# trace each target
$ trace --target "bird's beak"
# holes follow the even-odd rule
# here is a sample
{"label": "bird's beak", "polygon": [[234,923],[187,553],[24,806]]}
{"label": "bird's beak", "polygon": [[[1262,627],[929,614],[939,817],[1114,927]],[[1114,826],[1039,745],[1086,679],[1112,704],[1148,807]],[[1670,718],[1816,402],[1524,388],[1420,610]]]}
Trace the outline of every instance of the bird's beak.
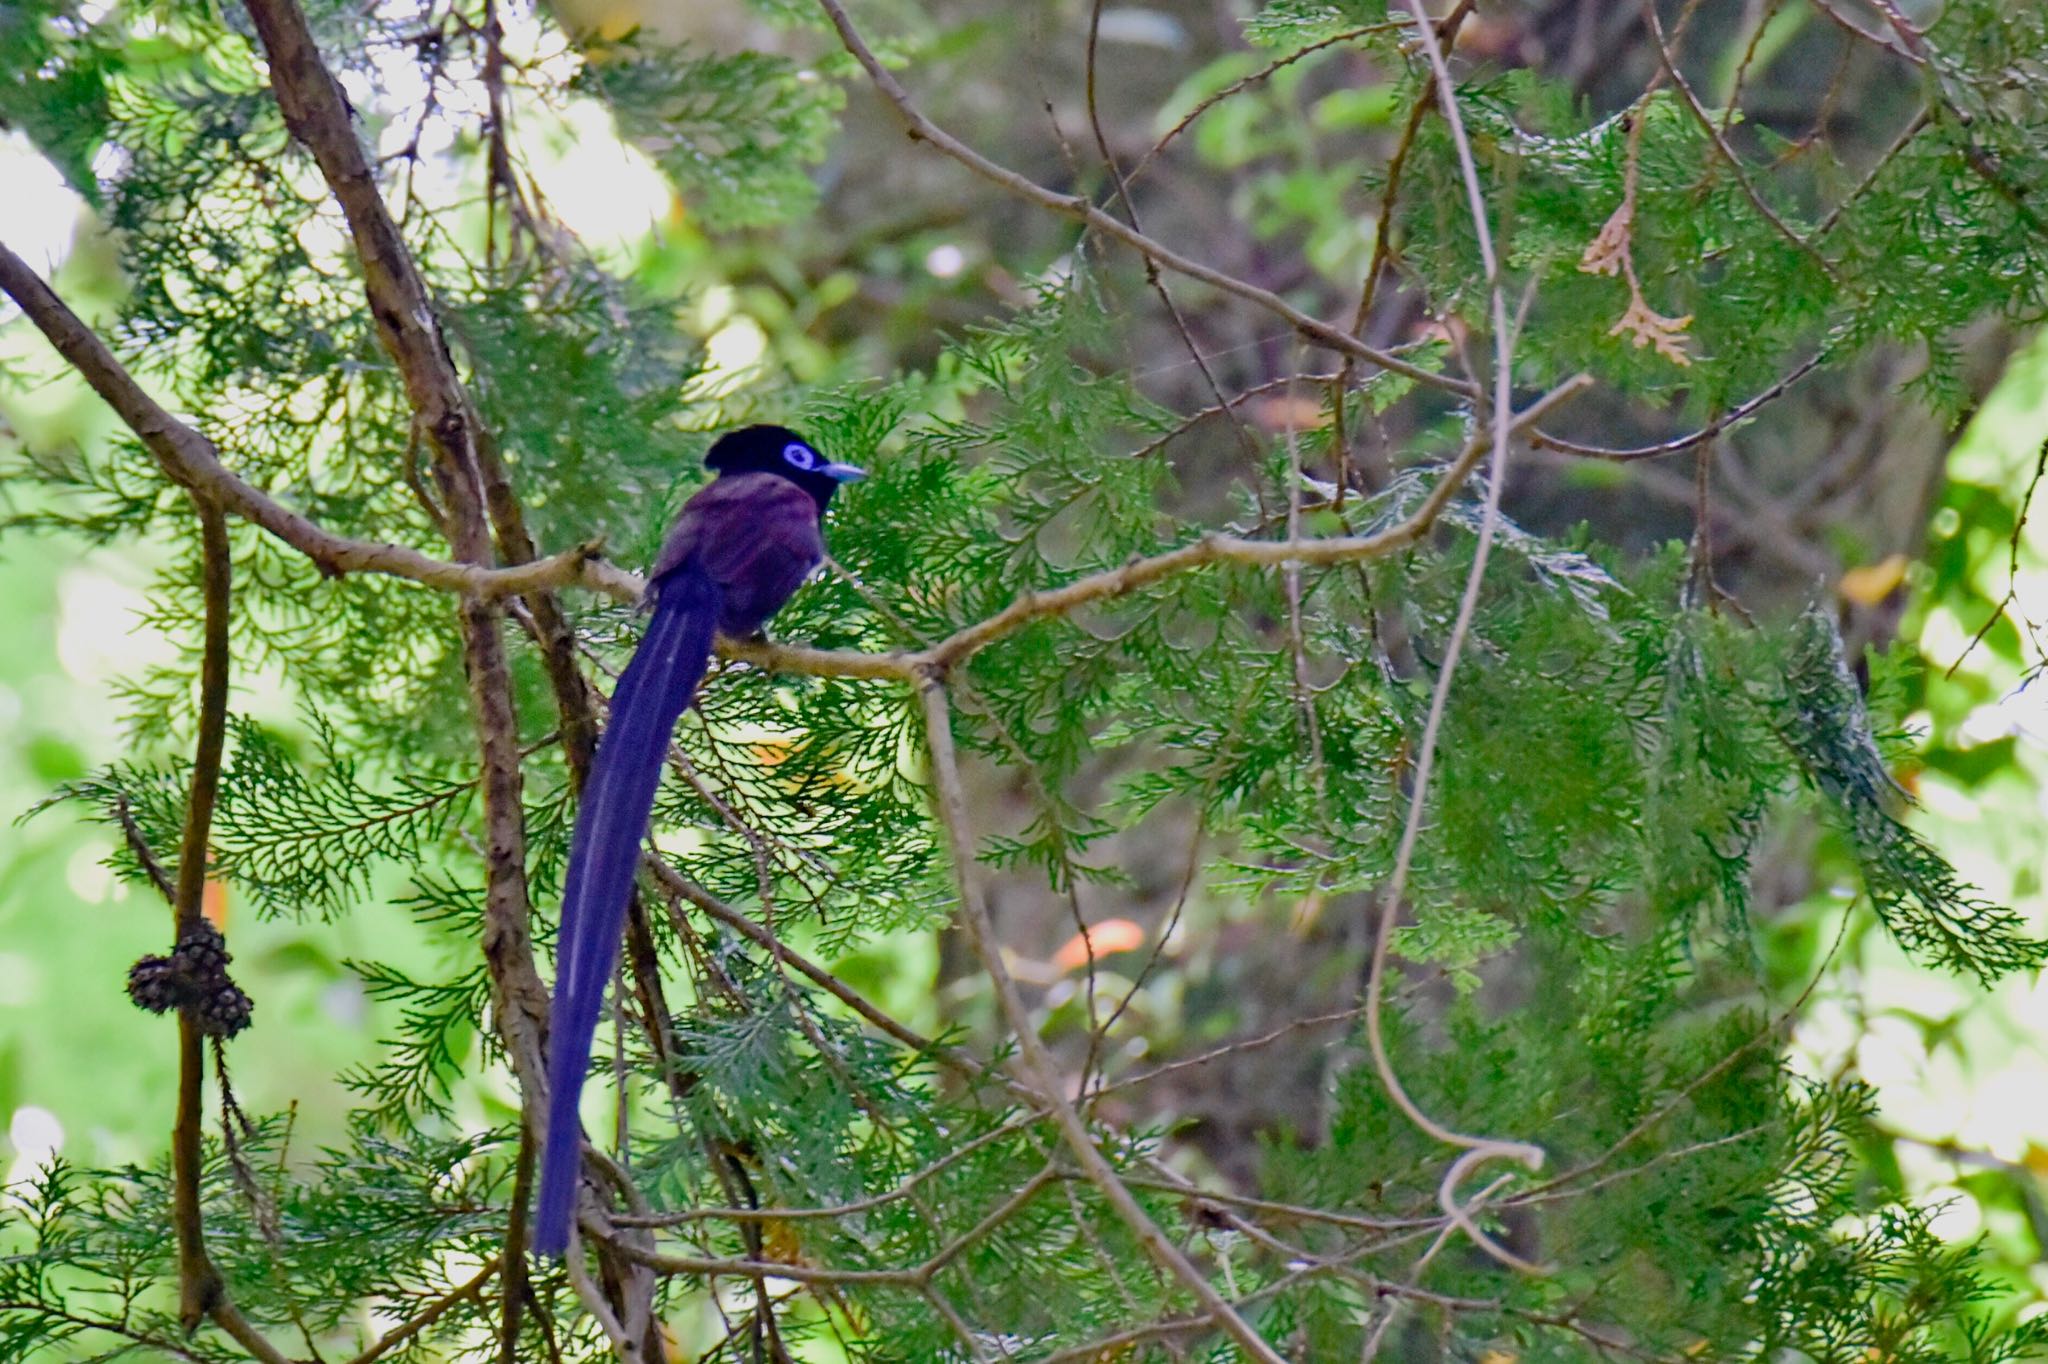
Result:
{"label": "bird's beak", "polygon": [[867,477],[866,471],[856,466],[840,463],[826,463],[816,471],[839,483],[846,483],[858,481]]}

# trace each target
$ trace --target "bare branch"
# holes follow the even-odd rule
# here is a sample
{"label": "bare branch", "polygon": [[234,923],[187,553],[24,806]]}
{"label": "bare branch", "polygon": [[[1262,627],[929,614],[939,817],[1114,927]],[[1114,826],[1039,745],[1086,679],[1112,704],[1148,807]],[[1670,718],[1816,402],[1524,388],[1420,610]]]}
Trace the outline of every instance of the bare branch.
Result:
{"label": "bare branch", "polygon": [[1665,71],[1680,94],[1682,100],[1714,145],[1740,189],[1770,226],[1796,248],[1810,257],[1831,280],[1836,278],[1835,269],[1817,247],[1790,227],[1749,180],[1739,158],[1683,74],[1667,40],[1653,0],[1642,0],[1644,18]]}
{"label": "bare branch", "polygon": [[1026,1085],[1035,1090],[1088,1179],[1159,1266],[1193,1294],[1216,1325],[1261,1364],[1282,1364],[1286,1362],[1215,1289],[1148,1215],[1099,1148],[1072,1104],[1061,1095],[1057,1070],[1038,1035],[1002,957],[980,888],[977,854],[967,821],[966,804],[951,733],[951,712],[936,670],[922,690],[927,745],[932,761],[934,809],[946,835],[959,887],[962,923],[989,976],[1001,1013],[1016,1039]]}
{"label": "bare branch", "polygon": [[1436,78],[1439,104],[1456,147],[1489,290],[1496,349],[1492,422],[1492,467],[1475,555],[1439,671],[1417,756],[1411,795],[1392,874],[1385,889],[1367,981],[1365,1005],[1368,1039],[1375,1066],[1387,1091],[1411,1122],[1437,1140],[1465,1150],[1445,1174],[1438,1196],[1444,1209],[1474,1243],[1503,1263],[1529,1272],[1537,1268],[1498,1244],[1475,1223],[1456,1193],[1460,1177],[1485,1159],[1511,1159],[1532,1169],[1540,1167],[1545,1155],[1536,1145],[1457,1133],[1430,1118],[1407,1094],[1387,1054],[1380,1008],[1388,954],[1421,826],[1437,740],[1456,666],[1475,611],[1499,513],[1513,426],[1509,407],[1514,337],[1483,195],[1446,60],[1420,0],[1407,0]]}
{"label": "bare branch", "polygon": [[1342,329],[1305,313],[1274,292],[1205,265],[1154,240],[1097,207],[1085,196],[1058,193],[985,157],[926,118],[894,75],[888,72],[853,25],[840,0],[818,0],[846,46],[887,101],[895,108],[912,140],[925,142],[981,177],[1054,212],[1078,220],[1099,233],[1124,243],[1158,265],[1255,304],[1283,319],[1312,342],[1410,378],[1430,388],[1472,397],[1473,385],[1414,365],[1397,355],[1366,345]]}

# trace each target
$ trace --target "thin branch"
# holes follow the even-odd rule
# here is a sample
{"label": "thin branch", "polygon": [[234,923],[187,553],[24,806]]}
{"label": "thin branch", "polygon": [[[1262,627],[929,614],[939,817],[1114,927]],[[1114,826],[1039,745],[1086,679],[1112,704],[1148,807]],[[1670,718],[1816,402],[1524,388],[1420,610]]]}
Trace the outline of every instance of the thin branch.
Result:
{"label": "thin branch", "polygon": [[1933,120],[1933,105],[1922,107],[1871,165],[1861,180],[1831,208],[1814,228],[1815,240],[1824,239],[1841,220],[1848,208],[1861,199],[1882,173]]}
{"label": "thin branch", "polygon": [[1250,87],[1263,82],[1278,72],[1320,51],[1370,35],[1396,30],[1406,26],[1396,22],[1379,22],[1344,30],[1307,44],[1272,61],[1201,100],[1160,137],[1136,162],[1127,177],[1129,181],[1136,181],[1152,161],[1207,111]]}
{"label": "thin branch", "polygon": [[1829,354],[1823,347],[1774,383],[1696,430],[1684,435],[1648,445],[1618,448],[1597,446],[1572,440],[1540,430],[1529,431],[1527,438],[1532,445],[1576,456],[1620,463],[1657,458],[1691,449],[1712,439],[1723,431],[1746,420],[1759,409],[1778,398],[1822,364]]}
{"label": "thin branch", "polygon": [[1727,165],[1735,182],[1756,209],[1777,232],[1796,248],[1810,257],[1830,280],[1837,278],[1834,267],[1815,245],[1789,226],[1749,180],[1739,158],[1683,74],[1667,40],[1653,0],[1641,0],[1645,21],[1663,67],[1685,104]]}
{"label": "thin branch", "polygon": [[[1065,614],[1094,601],[1126,594],[1192,568],[1220,563],[1262,566],[1327,565],[1379,558],[1418,543],[1491,447],[1491,437],[1476,434],[1411,515],[1398,524],[1370,535],[1270,541],[1211,533],[1185,546],[1083,577],[1054,590],[1023,593],[1004,610],[957,631],[921,654],[902,656],[909,668],[947,670],[978,650],[1042,618]],[[1503,408],[1503,431],[1514,432],[1533,424],[1590,385],[1590,377],[1582,374],[1569,378],[1513,415]]]}
{"label": "thin branch", "polygon": [[[1425,86],[1410,109],[1402,132],[1388,160],[1385,185],[1376,214],[1372,252],[1363,276],[1350,330],[1355,335],[1364,331],[1378,295],[1379,281],[1391,257],[1392,218],[1399,198],[1405,167],[1423,120],[1437,95],[1434,82]],[[1356,359],[1346,355],[1331,388],[1333,446],[1336,458],[1336,508],[1340,514],[1350,481],[1350,444],[1346,426],[1346,400],[1355,370]],[[1461,0],[1438,26],[1440,41],[1452,41],[1472,7],[1472,0]],[[1386,476],[1385,468],[1368,469],[1369,487]]]}
{"label": "thin branch", "polygon": [[117,822],[122,830],[125,841],[145,874],[167,903],[175,908],[178,902],[176,889],[171,878],[155,855],[133,815],[128,797],[124,790],[115,800],[113,810]]}
{"label": "thin branch", "polygon": [[1412,793],[1391,877],[1384,893],[1366,987],[1365,1009],[1368,1039],[1375,1067],[1390,1096],[1414,1125],[1438,1140],[1465,1150],[1445,1174],[1438,1196],[1445,1211],[1473,1242],[1503,1263],[1529,1272],[1537,1268],[1498,1244],[1474,1222],[1456,1194],[1459,1178],[1483,1160],[1511,1159],[1531,1169],[1540,1168],[1545,1154],[1533,1144],[1460,1134],[1435,1121],[1410,1099],[1394,1070],[1386,1048],[1381,1010],[1387,958],[1421,827],[1438,738],[1456,666],[1475,613],[1499,513],[1513,426],[1510,407],[1514,331],[1506,310],[1504,288],[1473,155],[1456,100],[1453,79],[1421,0],[1406,0],[1436,78],[1441,109],[1456,148],[1488,286],[1496,346],[1492,422],[1492,468],[1474,558],[1440,667],[1416,761]]}
{"label": "thin branch", "polygon": [[1343,370],[1301,375],[1284,375],[1259,383],[1221,401],[1186,414],[1170,428],[1131,452],[1129,458],[1143,458],[1156,452],[1207,418],[1223,414],[1253,398],[1298,381],[1313,384],[1327,384],[1341,377]]}
{"label": "thin branch", "polygon": [[385,1333],[363,1351],[352,1358],[347,1364],[370,1364],[406,1344],[463,1302],[469,1300],[481,1301],[481,1290],[501,1269],[504,1259],[502,1255],[491,1258],[476,1275],[437,1299],[405,1322]]}
{"label": "thin branch", "polygon": [[835,1219],[865,1212],[909,1196],[917,1187],[976,1152],[1038,1120],[1038,1114],[1034,1112],[1011,1119],[966,1142],[912,1173],[887,1192],[828,1207],[809,1208],[699,1207],[670,1213],[628,1214],[614,1216],[613,1225],[621,1227],[668,1227],[708,1220],[765,1222]]}
{"label": "thin branch", "polygon": [[[1145,273],[1148,283],[1160,301],[1214,401],[1229,420],[1238,443],[1247,460],[1247,470],[1257,489],[1262,489],[1257,445],[1233,404],[1228,401],[1211,366],[1194,337],[1190,324],[1162,279],[1156,259],[1145,257]],[[1085,56],[1085,96],[1088,119],[1094,140],[1132,230],[1142,232],[1142,225],[1133,196],[1102,124],[1097,96],[1098,45],[1104,0],[1093,0]],[[1093,974],[1091,958],[1091,1000]]]}
{"label": "thin branch", "polygon": [[1302,1030],[1353,1020],[1363,1012],[1359,1005],[1344,1009],[1294,1020],[1266,1033],[1222,1045],[1195,1055],[1164,1063],[1144,1071],[1098,1084],[1091,1094],[1096,1098],[1126,1089],[1144,1085],[1167,1075],[1212,1063],[1219,1059],[1264,1047]]}
{"label": "thin branch", "polygon": [[197,736],[175,883],[175,928],[180,936],[203,920],[203,898],[209,863],[210,829],[218,797],[226,733],[230,651],[229,625],[232,566],[225,516],[218,504],[197,491],[192,496],[200,519],[204,616]]}
{"label": "thin branch", "polygon": [[1003,962],[979,883],[977,854],[968,825],[965,797],[951,734],[951,714],[943,684],[935,671],[921,693],[932,772],[935,813],[944,829],[959,886],[962,924],[987,970],[1002,1015],[1016,1039],[1026,1085],[1037,1092],[1087,1178],[1159,1266],[1194,1295],[1213,1322],[1260,1364],[1286,1364],[1283,1359],[1216,1290],[1148,1215],[1099,1148],[1072,1104],[1060,1093],[1058,1073]]}
{"label": "thin branch", "polygon": [[1366,345],[1341,329],[1305,313],[1277,293],[1207,266],[1149,237],[1093,204],[1086,196],[1059,193],[989,159],[933,123],[921,111],[904,88],[883,65],[854,26],[840,0],[818,0],[848,50],[901,118],[911,139],[927,143],[981,177],[1025,199],[1077,221],[1140,252],[1160,266],[1202,282],[1274,313],[1315,343],[1406,376],[1425,386],[1469,397],[1474,393],[1471,384],[1411,364],[1397,355]]}
{"label": "thin branch", "polygon": [[[1765,36],[1771,31],[1773,22],[1784,0],[1767,0],[1761,12],[1757,14],[1753,28],[1734,71],[1720,124],[1724,136],[1731,127],[1735,116],[1740,108],[1744,87]],[[1829,94],[1833,94],[1834,86],[1831,82]],[[1826,120],[1817,120],[1817,127]]]}
{"label": "thin branch", "polygon": [[[64,1324],[82,1331],[102,1332],[133,1343],[154,1348],[167,1357],[189,1361],[193,1364],[215,1364],[217,1356],[198,1353],[174,1339],[139,1329],[124,1320],[102,1320],[79,1315],[40,1301],[0,1300],[0,1313],[17,1313]],[[111,1358],[130,1347],[110,1352],[101,1358]],[[68,1340],[75,1336],[76,1332],[65,1332],[63,1338]]]}
{"label": "thin branch", "polygon": [[1922,53],[1911,50],[1879,33],[1875,33],[1850,20],[1835,8],[1831,0],[1812,0],[1813,8],[1825,18],[1849,34],[1920,67],[1925,67],[1926,59]]}
{"label": "thin branch", "polygon": [[[199,719],[172,910],[174,941],[182,939],[188,926],[201,922],[209,831],[218,789],[226,726],[228,596],[230,575],[224,521],[218,505],[194,494],[201,527],[205,616]],[[190,1333],[226,1299],[226,1285],[205,1249],[202,1210],[203,1036],[190,1010],[179,1010],[178,1095],[172,1142],[172,1213],[177,1252],[181,1324]]]}
{"label": "thin branch", "polygon": [[[225,515],[218,503],[196,489],[191,495],[200,520],[204,614],[198,726],[173,900],[174,936],[180,941],[202,924],[210,831],[217,800],[225,742],[229,680],[229,625],[232,569]],[[286,1359],[240,1314],[206,1248],[202,1210],[204,1035],[200,1021],[189,1008],[178,1014],[178,1093],[172,1138],[172,1216],[177,1254],[181,1322],[188,1333],[208,1318],[264,1364],[286,1364]]]}
{"label": "thin branch", "polygon": [[[663,888],[765,949],[784,967],[795,969],[885,1035],[965,1077],[1004,1079],[965,1053],[927,1037],[886,1013],[827,969],[784,943],[779,937],[678,872],[651,850],[643,855],[643,864]],[[1022,1085],[1011,1085],[1016,1096],[1029,1102],[1031,1095]]]}

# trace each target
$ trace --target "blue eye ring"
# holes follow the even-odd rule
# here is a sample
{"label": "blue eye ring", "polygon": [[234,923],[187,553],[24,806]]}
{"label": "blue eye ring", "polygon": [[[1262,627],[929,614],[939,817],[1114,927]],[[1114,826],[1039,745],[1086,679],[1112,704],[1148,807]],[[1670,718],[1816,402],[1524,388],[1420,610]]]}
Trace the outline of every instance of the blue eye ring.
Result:
{"label": "blue eye ring", "polygon": [[818,455],[805,444],[793,442],[785,446],[782,456],[786,463],[797,469],[808,471],[814,469],[818,462]]}

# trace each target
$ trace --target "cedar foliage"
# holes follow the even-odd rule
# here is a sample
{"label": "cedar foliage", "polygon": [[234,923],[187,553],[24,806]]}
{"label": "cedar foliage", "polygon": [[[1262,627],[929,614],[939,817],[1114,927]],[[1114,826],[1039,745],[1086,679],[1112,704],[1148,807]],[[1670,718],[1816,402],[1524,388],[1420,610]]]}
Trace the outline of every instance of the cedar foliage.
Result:
{"label": "cedar foliage", "polygon": [[[1830,616],[1751,624],[1720,605],[1704,565],[1678,545],[1643,561],[1502,526],[1446,714],[1386,1010],[1395,1072],[1439,1122],[1540,1144],[1545,1170],[1467,1181],[1484,1225],[1544,1271],[1515,1273],[1455,1233],[1438,1203],[1450,1151],[1404,1118],[1359,1046],[1339,1050],[1321,1133],[1273,1137],[1258,1154],[1258,1204],[1175,1185],[1167,1133],[1097,1120],[1097,1141],[1153,1219],[1287,1358],[1353,1359],[1391,1314],[1386,1358],[2006,1361],[2048,1346],[2048,1318],[2005,1319],[1971,1247],[1943,1244],[1873,1150],[1865,1088],[1794,1072],[1756,950],[1748,883],[1774,820],[1825,821],[1882,924],[1921,960],[1986,983],[2048,955],[1914,832]],[[1465,401],[1360,364],[1339,399],[1350,431],[1397,410],[1411,432],[1392,480],[1332,502],[1335,422],[1262,433],[1220,502],[1188,498],[1170,451],[1186,417],[1146,399],[1117,359],[1130,334],[1091,243],[1003,318],[955,331],[930,363],[897,373],[711,386],[685,292],[590,256],[493,169],[481,107],[495,11],[473,0],[368,10],[320,1],[310,15],[331,67],[370,91],[407,60],[463,96],[455,193],[416,188],[406,156],[380,164],[453,352],[546,551],[601,537],[622,563],[643,563],[718,429],[771,414],[874,475],[833,509],[836,561],[777,618],[777,638],[850,651],[922,647],[1038,591],[1221,531],[1277,536],[1300,464],[1305,534],[1368,534],[1408,515],[1486,418]],[[450,603],[398,577],[330,576],[253,526],[235,526],[234,664],[280,677],[314,717],[309,745],[235,718],[213,839],[217,876],[268,914],[340,917],[395,876],[450,965],[431,979],[357,962],[395,1030],[379,1060],[342,1078],[361,1099],[348,1143],[308,1152],[282,1115],[224,1118],[203,1174],[207,1240],[238,1306],[266,1335],[343,1355],[367,1345],[363,1309],[431,1321],[401,1347],[412,1358],[499,1358],[500,1291],[464,1289],[505,1248],[522,1139],[518,1113],[463,1127],[450,1093],[507,1065],[484,958],[476,745]],[[667,1027],[623,1006],[632,1185],[649,1210],[684,1214],[651,1240],[682,1256],[803,1266],[813,1282],[727,1272],[715,1282],[730,1333],[704,1359],[1231,1359],[1239,1356],[1065,1154],[1056,1128],[995,1077],[881,1033],[761,946],[648,885]],[[1954,0],[1925,35],[1915,127],[1883,159],[1851,165],[1710,110],[1713,135],[1669,86],[1599,119],[1541,74],[1458,62],[1460,102],[1514,295],[1532,291],[1512,378],[1526,396],[1583,369],[1643,411],[1705,422],[1819,357],[1821,377],[1883,344],[1925,348],[1924,401],[1958,408],[1957,331],[1986,317],[2035,321],[2048,280],[2048,108],[2039,89],[2048,18],[2034,6]],[[1392,873],[1425,713],[1482,526],[1477,478],[1424,542],[1398,555],[1302,572],[1298,606],[1278,569],[1219,564],[1024,627],[973,654],[949,680],[969,762],[1028,791],[1029,816],[978,846],[1007,875],[1117,887],[1116,831],[1198,828],[1194,894],[1209,905],[1373,901]],[[65,0],[30,0],[5,18],[0,113],[35,136],[116,227],[130,292],[110,332],[121,357],[200,424],[239,475],[334,531],[438,552],[442,542],[410,475],[418,434],[313,163],[287,135],[243,13],[195,3],[116,4],[88,24]],[[904,685],[725,665],[678,733],[700,785],[670,774],[655,815],[672,871],[829,964],[875,935],[940,931],[957,910],[916,700]],[[711,229],[773,229],[810,211],[814,170],[861,75],[804,5],[763,7],[815,59],[590,48],[573,85],[662,142],[661,167]],[[140,1350],[210,1362],[242,1355],[212,1324],[186,1339],[176,1322],[169,1165],[102,1170],[52,1165],[0,1207],[0,1357],[57,1360]],[[10,456],[11,533],[161,546],[156,621],[196,641],[203,611],[196,520],[139,442]],[[1486,377],[1488,302],[1449,125],[1419,118],[1390,221],[1403,280],[1451,330],[1403,352],[1433,373]],[[196,655],[129,681],[130,757],[57,793],[105,816],[116,871],[142,882],[134,838],[173,859],[189,773]],[[1244,23],[1260,56],[1365,54],[1400,124],[1432,81],[1411,33],[1372,0],[1276,0]],[[545,952],[572,811],[556,706],[538,649],[509,624],[536,936]],[[534,1263],[509,1352],[520,1359],[592,1358],[612,1348],[560,1265]],[[997,63],[929,20],[862,7],[913,84],[938,60]],[[582,593],[564,599],[601,687],[631,650],[632,612]],[[1324,181],[1283,167],[1258,211],[1313,253]],[[1582,268],[1633,182],[1632,277]],[[650,1288],[658,1316],[702,1313],[713,1278],[671,1267]],[[1617,330],[1635,280],[1686,362]],[[501,73],[520,100],[561,97],[559,62]],[[1279,107],[1297,86],[1253,82],[1204,118]],[[1339,200],[1386,192],[1385,147],[1333,187]],[[360,108],[369,135],[421,109]]]}

